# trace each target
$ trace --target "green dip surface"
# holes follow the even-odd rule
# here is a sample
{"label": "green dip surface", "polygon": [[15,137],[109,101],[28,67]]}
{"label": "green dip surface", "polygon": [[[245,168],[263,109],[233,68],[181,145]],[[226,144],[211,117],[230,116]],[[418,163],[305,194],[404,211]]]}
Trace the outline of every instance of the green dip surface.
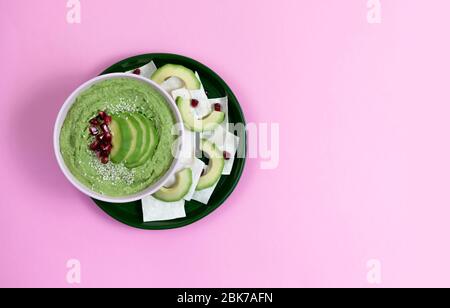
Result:
{"label": "green dip surface", "polygon": [[[79,95],[69,111],[63,124],[60,135],[60,145],[61,153],[66,165],[72,174],[83,184],[96,192],[107,196],[116,197],[128,196],[144,190],[160,179],[170,167],[174,158],[172,154],[172,146],[176,138],[172,133],[172,128],[175,123],[174,117],[170,108],[162,95],[155,89],[142,81],[126,78],[116,78],[99,82]],[[93,139],[89,132],[89,120],[95,117],[100,110],[104,111],[113,116],[122,112],[130,113],[139,112],[153,122],[160,140],[152,157],[140,167],[129,169],[122,164],[102,164],[93,151],[88,148]]]}

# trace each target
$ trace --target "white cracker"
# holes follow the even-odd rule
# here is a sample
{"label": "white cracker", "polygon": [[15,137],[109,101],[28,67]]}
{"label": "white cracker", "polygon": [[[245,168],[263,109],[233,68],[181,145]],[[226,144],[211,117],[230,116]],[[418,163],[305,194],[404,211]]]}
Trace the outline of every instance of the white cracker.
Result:
{"label": "white cracker", "polygon": [[176,202],[164,202],[157,199],[152,196],[148,196],[142,199],[143,221],[146,222],[159,221],[163,221],[186,217],[185,206],[185,200],[181,200]]}
{"label": "white cracker", "polygon": [[211,187],[203,190],[197,191],[195,191],[194,196],[193,194],[192,200],[195,200],[206,205],[209,201],[214,192],[215,189],[218,183],[218,182]]}
{"label": "white cracker", "polygon": [[200,89],[194,90],[190,90],[191,96],[193,99],[202,100],[207,100],[208,98],[200,77],[198,73],[196,72],[195,71],[195,75],[200,82]]}
{"label": "white cracker", "polygon": [[188,193],[184,198],[186,201],[190,201],[192,198],[202,173],[205,167],[205,163],[197,158],[192,161],[192,162],[189,167],[191,168],[192,172],[192,184],[190,189]]}
{"label": "white cracker", "polygon": [[[152,60],[151,62],[139,68],[140,70],[140,76],[150,79],[153,74],[157,69],[157,68],[154,62]],[[125,72],[128,73],[132,74],[134,73],[132,72],[136,70],[130,70],[132,71]]]}
{"label": "white cracker", "polygon": [[216,145],[221,152],[226,152],[230,155],[229,159],[225,161],[224,169],[222,173],[224,175],[230,175],[232,170],[236,154],[239,144],[239,137],[227,131],[220,125],[208,139],[210,141]]}
{"label": "white cracker", "polygon": [[[221,97],[223,98],[219,98],[209,99],[208,102],[210,110],[213,110],[215,103],[220,104],[221,107],[221,111],[225,113],[225,117],[223,122],[219,125],[226,131],[229,131],[229,127],[228,106],[228,97]],[[214,132],[215,131],[211,131],[207,132],[204,132],[202,135],[203,138],[208,138],[212,136]]]}
{"label": "white cracker", "polygon": [[182,164],[190,164],[195,157],[196,141],[196,135],[193,131],[185,130],[185,133],[183,137],[182,148],[179,155],[179,159]]}
{"label": "white cracker", "polygon": [[173,90],[171,94],[174,100],[178,99],[176,98],[178,97],[182,97],[184,99],[191,99],[190,91],[185,88],[181,88],[179,89]]}
{"label": "white cracker", "polygon": [[176,173],[186,168],[191,166],[195,157],[196,134],[186,129],[183,138],[182,147],[178,155],[179,160],[178,164],[175,169],[174,174],[168,178],[164,184],[167,187],[169,187],[175,183],[176,179]]}
{"label": "white cracker", "polygon": [[164,90],[170,94],[173,91],[184,87],[184,83],[180,78],[176,77],[170,77],[161,84],[161,86]]}

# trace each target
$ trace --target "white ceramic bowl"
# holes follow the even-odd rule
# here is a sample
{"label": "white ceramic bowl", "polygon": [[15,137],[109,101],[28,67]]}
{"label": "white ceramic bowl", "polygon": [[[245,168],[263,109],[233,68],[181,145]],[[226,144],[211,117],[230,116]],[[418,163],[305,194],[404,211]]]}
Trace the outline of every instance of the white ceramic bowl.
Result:
{"label": "white ceramic bowl", "polygon": [[[123,73],[112,73],[94,78],[86,82],[79,87],[68,97],[60,110],[55,123],[53,140],[55,153],[59,166],[66,177],[78,190],[91,197],[100,200],[113,203],[123,203],[135,201],[154,193],[160,189],[174,174],[177,169],[179,162],[179,153],[181,149],[184,132],[184,127],[182,124],[182,119],[179,111],[172,97],[157,84],[149,79],[135,75]],[[165,99],[168,105],[171,109],[175,119],[178,138],[176,138],[178,143],[174,145],[175,147],[174,159],[169,169],[163,177],[155,183],[146,189],[136,194],[120,197],[112,197],[100,194],[92,190],[77,180],[66,166],[60,150],[60,132],[68,112],[80,94],[95,84],[102,81],[117,78],[126,78],[138,80],[157,90]]]}

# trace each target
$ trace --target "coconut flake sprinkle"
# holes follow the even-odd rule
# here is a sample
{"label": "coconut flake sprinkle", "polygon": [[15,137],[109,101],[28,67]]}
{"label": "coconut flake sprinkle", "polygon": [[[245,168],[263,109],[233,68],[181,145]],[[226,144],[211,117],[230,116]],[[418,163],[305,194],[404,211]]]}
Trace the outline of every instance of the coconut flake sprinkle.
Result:
{"label": "coconut flake sprinkle", "polygon": [[94,160],[89,162],[90,167],[95,170],[100,177],[103,181],[107,181],[112,183],[112,185],[116,185],[122,183],[126,183],[124,184],[130,185],[134,183],[135,174],[133,169],[129,169],[124,166],[124,164],[111,164],[113,163],[102,164],[98,161]]}

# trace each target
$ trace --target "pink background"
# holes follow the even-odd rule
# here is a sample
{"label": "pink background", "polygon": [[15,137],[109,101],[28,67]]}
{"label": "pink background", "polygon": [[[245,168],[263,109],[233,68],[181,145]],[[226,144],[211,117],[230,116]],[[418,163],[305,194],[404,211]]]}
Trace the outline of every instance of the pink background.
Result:
{"label": "pink background", "polygon": [[[67,24],[65,0],[27,1],[1,1],[0,6],[0,155],[2,170],[0,177],[0,286],[45,286],[72,287],[66,281],[66,260],[73,258],[81,260],[82,286],[213,287],[282,287],[345,286],[368,287],[366,261],[377,258],[382,264],[382,286],[450,286],[449,244],[450,224],[450,86],[450,45],[448,41],[450,2],[446,0],[382,0],[382,24],[369,24],[366,19],[366,0],[282,0],[278,1],[136,0],[127,2],[94,0],[82,0],[82,24]],[[225,79],[237,95],[249,122],[279,122],[281,127],[280,164],[274,171],[261,170],[259,159],[250,159],[238,188],[225,205],[201,222],[179,230],[152,232],[132,229],[111,219],[70,185],[59,170],[52,152],[52,129],[59,107],[74,88],[121,58],[148,52],[173,52],[193,57],[211,67]]]}

